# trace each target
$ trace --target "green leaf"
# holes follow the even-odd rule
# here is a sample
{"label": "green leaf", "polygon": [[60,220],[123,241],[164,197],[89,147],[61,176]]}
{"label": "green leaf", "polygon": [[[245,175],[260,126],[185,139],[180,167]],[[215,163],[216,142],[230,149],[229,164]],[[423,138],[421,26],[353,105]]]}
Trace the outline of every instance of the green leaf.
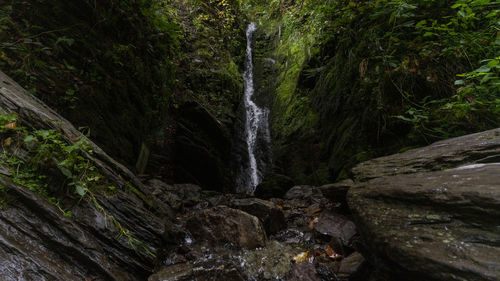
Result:
{"label": "green leaf", "polygon": [[457,85],[464,85],[465,83],[465,81],[463,80],[456,80],[454,84]]}
{"label": "green leaf", "polygon": [[35,137],[31,135],[27,135],[24,140],[25,143],[31,142],[37,139]]}
{"label": "green leaf", "polygon": [[86,193],[87,190],[81,185],[76,185],[75,188],[75,193],[76,193],[81,196],[83,197]]}
{"label": "green leaf", "polygon": [[492,60],[488,63],[488,66],[489,68],[493,68],[499,65],[500,61],[498,60]]}
{"label": "green leaf", "polygon": [[64,175],[69,178],[72,178],[73,176],[72,172],[68,169],[60,165],[58,167],[63,174]]}
{"label": "green leaf", "polygon": [[486,73],[490,71],[491,69],[492,68],[488,67],[488,65],[484,65],[479,68],[473,71],[480,73]]}
{"label": "green leaf", "polygon": [[426,25],[427,21],[426,20],[422,20],[416,24],[415,27],[416,29],[417,27],[417,29],[422,27],[422,26]]}

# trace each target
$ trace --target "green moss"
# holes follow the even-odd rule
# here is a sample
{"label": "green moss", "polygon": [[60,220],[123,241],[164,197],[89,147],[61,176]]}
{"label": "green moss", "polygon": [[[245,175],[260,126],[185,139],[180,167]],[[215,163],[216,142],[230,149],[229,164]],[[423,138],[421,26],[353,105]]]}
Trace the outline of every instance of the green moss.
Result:
{"label": "green moss", "polygon": [[[494,58],[500,48],[497,32],[487,26],[498,26],[499,10],[475,1],[457,1],[456,4],[440,1],[334,1],[312,0],[303,2],[274,1],[267,7],[260,1],[245,1],[254,7],[248,9],[260,24],[266,37],[270,37],[264,56],[274,57],[277,61],[278,74],[269,80],[276,80],[272,113],[273,138],[278,172],[304,180],[310,178],[319,167],[327,164],[331,180],[345,177],[348,170],[357,163],[382,154],[393,153],[404,147],[424,144],[439,139],[500,126],[498,114],[498,87],[494,85],[498,78],[498,59]],[[484,17],[463,17],[471,11]],[[465,79],[454,82],[463,71]],[[477,70],[467,72],[472,67]]]}
{"label": "green moss", "polygon": [[127,182],[126,185],[126,189],[130,190],[131,191],[135,194],[144,202],[150,207],[154,207],[153,201],[131,184],[132,183]]}

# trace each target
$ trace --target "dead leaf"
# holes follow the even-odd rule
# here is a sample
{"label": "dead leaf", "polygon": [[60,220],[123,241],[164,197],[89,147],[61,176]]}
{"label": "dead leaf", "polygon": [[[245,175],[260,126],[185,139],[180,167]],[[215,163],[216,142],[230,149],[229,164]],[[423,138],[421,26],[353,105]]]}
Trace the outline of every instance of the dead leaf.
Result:
{"label": "dead leaf", "polygon": [[309,251],[305,251],[307,252],[303,252],[297,255],[292,258],[295,263],[300,263],[305,262],[309,260]]}
{"label": "dead leaf", "polygon": [[330,245],[327,245],[326,248],[326,253],[329,258],[333,260],[336,260],[342,258],[342,256],[336,253]]}
{"label": "dead leaf", "polygon": [[283,210],[283,206],[279,205],[277,205],[277,209],[278,208],[281,210]]}
{"label": "dead leaf", "polygon": [[9,123],[3,126],[6,128],[12,129],[17,127],[17,122],[13,122]]}
{"label": "dead leaf", "polygon": [[8,147],[9,146],[10,146],[12,142],[12,138],[10,137],[4,140],[4,146]]}
{"label": "dead leaf", "polygon": [[316,223],[317,224],[319,220],[318,216],[317,218],[316,216],[314,219],[310,221],[309,226],[308,224],[309,229],[313,229]]}

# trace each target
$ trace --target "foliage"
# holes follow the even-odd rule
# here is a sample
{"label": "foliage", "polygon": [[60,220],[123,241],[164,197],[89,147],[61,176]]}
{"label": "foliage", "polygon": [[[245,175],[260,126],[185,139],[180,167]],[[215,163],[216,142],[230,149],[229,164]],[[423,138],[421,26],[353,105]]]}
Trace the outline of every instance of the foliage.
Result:
{"label": "foliage", "polygon": [[0,67],[25,88],[36,95],[77,125],[89,125],[93,136],[109,153],[125,161],[134,162],[144,135],[157,128],[168,111],[174,86],[175,61],[178,56],[178,27],[167,14],[159,13],[160,6],[158,1],[133,0],[129,1],[105,0],[96,5],[90,1],[69,2],[60,0],[54,1],[49,5],[44,0],[26,1],[16,0],[0,7]]}
{"label": "foliage", "polygon": [[[137,250],[137,245],[151,255],[155,256],[142,242],[133,237],[133,233],[124,227],[99,204],[95,194],[104,193],[113,193],[116,188],[110,185],[87,156],[93,153],[90,144],[84,136],[74,142],[68,142],[59,131],[51,130],[30,130],[18,125],[17,116],[13,114],[0,114],[0,140],[3,144],[0,156],[0,167],[4,168],[9,170],[13,183],[23,186],[40,195],[46,200],[55,206],[67,217],[73,217],[71,209],[75,205],[68,205],[68,201],[79,203],[82,199],[87,199],[94,204],[95,208],[111,221],[118,231],[119,237],[125,237],[132,249]],[[0,205],[6,207],[8,190],[3,185],[0,189]]]}
{"label": "foliage", "polygon": [[177,81],[174,98],[174,106],[177,110],[183,103],[195,102],[201,105],[219,119],[226,120],[231,118],[233,109],[239,102],[242,91],[243,83],[239,69],[243,61],[244,43],[244,17],[239,8],[239,2],[235,0],[212,0],[208,1],[194,0],[185,1],[175,0],[164,0],[165,5],[175,11],[173,17],[180,27],[180,42],[182,51],[178,63]]}
{"label": "foliage", "polygon": [[266,24],[268,34],[274,37],[269,44],[273,50],[265,55],[274,55],[278,62],[279,75],[273,113],[273,128],[279,165],[283,165],[283,172],[310,182],[315,181],[314,174],[324,174],[324,163],[329,167],[329,180],[347,176],[346,171],[358,162],[377,155],[396,152],[401,148],[428,143],[436,140],[500,126],[498,79],[498,64],[500,29],[498,1],[480,0],[437,1],[431,0],[355,1],[326,0],[292,1],[272,1],[267,7],[262,0],[244,1],[254,17]]}

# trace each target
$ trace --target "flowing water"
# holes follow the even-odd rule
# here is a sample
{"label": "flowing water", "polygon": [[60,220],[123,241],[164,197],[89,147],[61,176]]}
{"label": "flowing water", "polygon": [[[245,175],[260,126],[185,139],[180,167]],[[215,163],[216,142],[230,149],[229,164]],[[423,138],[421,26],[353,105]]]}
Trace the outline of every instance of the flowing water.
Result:
{"label": "flowing water", "polygon": [[268,118],[269,112],[266,108],[261,108],[253,101],[254,91],[253,58],[252,53],[252,39],[257,27],[255,23],[249,23],[246,33],[247,41],[245,69],[243,76],[245,82],[244,101],[246,115],[245,130],[246,145],[247,144],[249,162],[242,174],[243,179],[241,180],[242,184],[239,188],[239,192],[253,192],[261,180],[261,167],[258,165],[263,161],[259,161],[258,148],[259,139],[263,140],[266,145],[270,143],[270,137],[268,123]]}

